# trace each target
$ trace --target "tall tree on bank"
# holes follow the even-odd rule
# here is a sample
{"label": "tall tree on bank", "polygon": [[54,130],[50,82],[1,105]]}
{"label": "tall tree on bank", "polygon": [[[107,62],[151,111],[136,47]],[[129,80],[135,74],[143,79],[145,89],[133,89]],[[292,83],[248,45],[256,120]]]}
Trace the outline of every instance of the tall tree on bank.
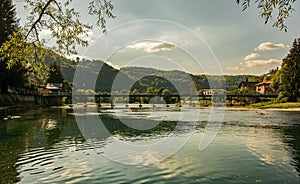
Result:
{"label": "tall tree on bank", "polygon": [[280,90],[283,96],[287,98],[288,101],[295,102],[300,96],[300,39],[295,39],[289,53],[283,60],[282,67],[281,65],[280,85]]}
{"label": "tall tree on bank", "polygon": [[[7,93],[8,91],[8,86],[12,86],[10,87],[15,88],[21,87],[25,84],[27,80],[27,76],[26,75],[27,71],[22,65],[19,61],[17,61],[12,65],[9,68],[8,64],[8,60],[4,57],[5,58],[1,57],[6,53],[1,53],[0,58],[0,82],[1,92],[3,93]],[[12,3],[12,0],[0,0],[0,48],[9,38],[9,37],[13,35],[16,31],[18,27],[18,20],[16,19],[16,15],[15,8]]]}
{"label": "tall tree on bank", "polygon": [[64,80],[62,73],[61,68],[56,62],[57,61],[54,61],[50,64],[49,69],[49,76],[47,80],[48,83],[62,83]]}

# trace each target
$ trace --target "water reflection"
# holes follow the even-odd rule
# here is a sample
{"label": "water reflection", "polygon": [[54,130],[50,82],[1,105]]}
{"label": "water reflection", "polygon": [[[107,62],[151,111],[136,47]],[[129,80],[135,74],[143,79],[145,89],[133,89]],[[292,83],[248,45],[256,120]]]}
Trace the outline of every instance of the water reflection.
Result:
{"label": "water reflection", "polygon": [[267,164],[274,164],[282,162],[288,162],[290,159],[290,153],[288,149],[288,146],[284,144],[284,140],[281,134],[276,130],[268,128],[253,128],[248,131],[248,136],[246,141],[246,145],[253,155],[257,156],[261,161]]}
{"label": "water reflection", "polygon": [[284,142],[288,144],[290,147],[292,155],[290,156],[292,157],[291,164],[294,166],[298,173],[298,176],[300,176],[300,138],[299,134],[300,130],[300,126],[295,126],[291,127],[283,127],[281,131],[285,139],[284,138]]}
{"label": "water reflection", "polygon": [[[74,113],[70,110],[58,109],[35,109],[28,111],[20,112],[22,119],[12,120],[0,123],[0,183],[12,183],[20,181],[22,183],[44,182],[61,183],[90,182],[117,183],[141,183],[145,182],[154,183],[160,182],[173,183],[192,182],[199,183],[252,183],[257,182],[272,183],[277,182],[282,183],[286,182],[295,183],[300,182],[300,124],[299,120],[300,114],[296,112],[271,112],[263,111],[264,116],[254,111],[227,111],[223,126],[213,143],[205,151],[199,151],[198,146],[206,124],[205,120],[207,112],[205,110],[201,122],[185,123],[176,134],[177,137],[186,135],[190,130],[194,130],[193,135],[187,144],[173,155],[162,161],[158,159],[161,153],[145,149],[140,155],[132,154],[130,158],[133,163],[144,163],[140,166],[131,166],[123,165],[107,159],[101,156],[115,142],[114,137],[121,141],[138,145],[146,143],[154,143],[168,137],[180,123],[176,121],[164,121],[147,130],[138,130],[124,124],[113,116],[113,112],[93,112],[88,115],[82,115],[83,124],[76,124]],[[83,128],[92,127],[99,115],[103,121],[103,132],[93,131],[89,132],[90,137],[83,136],[81,132]],[[128,154],[121,146],[118,151]],[[114,157],[123,157],[117,152]],[[99,152],[94,152],[96,147]]]}

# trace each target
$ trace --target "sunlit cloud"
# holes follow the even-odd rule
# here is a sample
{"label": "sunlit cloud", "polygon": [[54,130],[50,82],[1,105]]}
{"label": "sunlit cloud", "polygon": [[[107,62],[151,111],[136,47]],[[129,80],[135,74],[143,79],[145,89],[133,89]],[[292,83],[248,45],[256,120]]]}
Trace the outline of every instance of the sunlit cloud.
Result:
{"label": "sunlit cloud", "polygon": [[239,66],[227,67],[227,71],[231,72],[235,72],[244,71],[248,69],[254,69],[268,67],[272,67],[277,66],[281,64],[281,60],[275,59],[269,59],[267,60],[248,60],[239,64]]}
{"label": "sunlit cloud", "polygon": [[281,43],[277,43],[277,44],[270,42],[263,42],[265,43],[261,43],[256,49],[255,47],[255,51],[272,51],[274,50],[283,49],[287,47],[285,44]]}
{"label": "sunlit cloud", "polygon": [[80,38],[80,39],[88,41],[90,43],[92,43],[93,42],[95,38],[94,39],[94,34],[92,30],[88,29],[85,29],[86,33],[85,34],[81,34],[77,36]]}
{"label": "sunlit cloud", "polygon": [[266,60],[250,60],[245,62],[244,65],[245,67],[250,68],[260,67],[275,66],[280,64],[281,62],[281,60],[275,59],[270,59]]}
{"label": "sunlit cloud", "polygon": [[43,29],[45,30],[41,30],[40,33],[39,31],[40,37],[45,38],[46,38],[50,37],[52,33],[50,29]]}
{"label": "sunlit cloud", "polygon": [[235,67],[227,67],[227,70],[231,72],[237,72],[241,70],[241,68],[237,66],[233,66]]}
{"label": "sunlit cloud", "polygon": [[127,46],[127,48],[138,50],[142,50],[149,53],[157,52],[162,51],[169,51],[177,47],[176,46],[176,45],[166,42],[140,42],[138,43],[134,43],[130,45]]}
{"label": "sunlit cloud", "polygon": [[91,58],[87,56],[79,55],[73,54],[75,55],[66,55],[67,58],[73,60],[77,61],[77,60],[81,61],[82,60],[93,60]]}
{"label": "sunlit cloud", "polygon": [[250,54],[243,59],[246,61],[251,60],[256,58],[260,56],[261,55],[256,53],[252,53]]}

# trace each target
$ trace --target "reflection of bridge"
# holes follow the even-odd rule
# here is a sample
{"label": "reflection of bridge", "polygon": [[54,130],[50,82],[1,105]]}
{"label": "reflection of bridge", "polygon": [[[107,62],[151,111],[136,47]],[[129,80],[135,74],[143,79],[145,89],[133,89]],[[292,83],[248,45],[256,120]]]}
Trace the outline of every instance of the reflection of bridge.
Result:
{"label": "reflection of bridge", "polygon": [[123,93],[119,94],[115,93],[93,94],[88,94],[68,93],[61,93],[57,94],[49,94],[42,97],[46,97],[44,98],[51,97],[61,97],[59,98],[65,97],[69,99],[73,99],[73,102],[78,103],[83,102],[87,102],[91,99],[95,102],[100,106],[102,101],[102,104],[104,100],[109,101],[112,109],[116,99],[127,99],[129,103],[129,98],[134,98],[136,103],[137,101],[141,105],[144,98],[150,99],[156,97],[170,98],[175,99],[176,102],[181,102],[182,100],[186,101],[190,101],[190,103],[197,101],[200,102],[205,102],[206,105],[208,101],[212,101],[215,103],[226,103],[227,100],[231,105],[234,100],[240,101],[246,99],[246,98],[251,99],[257,99],[261,100],[273,98],[277,98],[279,96],[275,94],[261,95],[263,94],[244,94],[240,93],[232,94],[227,94],[223,93],[210,95],[200,94],[166,94],[150,93],[128,94]]}

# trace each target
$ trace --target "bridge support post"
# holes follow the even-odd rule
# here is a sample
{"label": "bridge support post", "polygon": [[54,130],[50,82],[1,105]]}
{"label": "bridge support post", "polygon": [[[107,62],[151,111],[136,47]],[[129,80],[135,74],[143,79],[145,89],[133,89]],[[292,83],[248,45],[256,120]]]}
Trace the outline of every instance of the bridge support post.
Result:
{"label": "bridge support post", "polygon": [[111,96],[111,109],[115,108],[114,107],[114,98],[115,97]]}
{"label": "bridge support post", "polygon": [[139,108],[143,107],[142,106],[142,97],[140,97],[139,100]]}
{"label": "bridge support post", "polygon": [[97,96],[95,96],[96,98],[96,102],[98,107],[101,107],[101,95]]}

